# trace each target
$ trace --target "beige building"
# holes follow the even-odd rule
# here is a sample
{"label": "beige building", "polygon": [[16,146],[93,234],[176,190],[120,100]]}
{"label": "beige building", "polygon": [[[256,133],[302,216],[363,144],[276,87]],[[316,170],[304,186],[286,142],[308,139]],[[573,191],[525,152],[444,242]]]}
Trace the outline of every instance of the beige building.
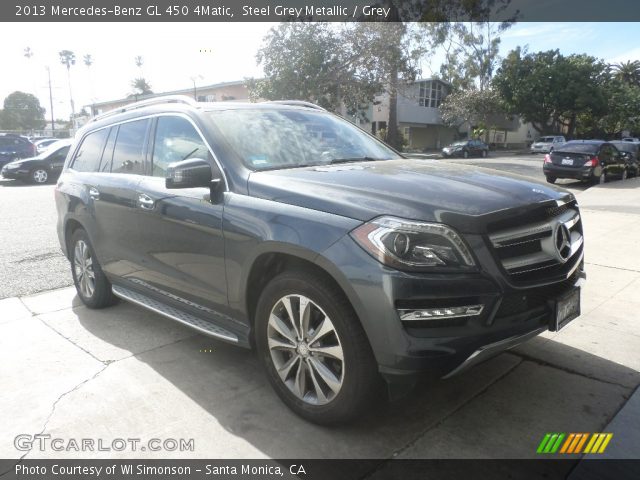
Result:
{"label": "beige building", "polygon": [[115,109],[120,108],[128,104],[138,101],[159,96],[170,95],[184,95],[191,96],[201,102],[232,101],[248,101],[249,96],[247,87],[245,81],[233,81],[204,86],[194,86],[190,88],[166,92],[162,92],[146,95],[135,95],[121,99],[95,103],[85,107],[90,111],[93,116]]}

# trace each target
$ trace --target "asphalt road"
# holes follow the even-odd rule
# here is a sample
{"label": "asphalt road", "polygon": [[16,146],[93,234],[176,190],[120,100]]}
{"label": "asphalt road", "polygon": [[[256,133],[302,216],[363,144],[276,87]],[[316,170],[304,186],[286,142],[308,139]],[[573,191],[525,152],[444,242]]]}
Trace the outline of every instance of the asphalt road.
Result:
{"label": "asphalt road", "polygon": [[[0,299],[15,296],[21,296],[66,286],[72,284],[68,263],[61,253],[55,229],[56,221],[56,212],[53,197],[54,185],[36,186],[0,179],[0,207],[2,227],[0,255]],[[481,166],[506,171],[544,181],[541,166],[543,157],[530,155],[514,156],[500,156],[496,154],[486,159],[425,159],[425,161],[443,161]],[[576,192],[588,188],[579,182],[559,180],[558,185]]]}

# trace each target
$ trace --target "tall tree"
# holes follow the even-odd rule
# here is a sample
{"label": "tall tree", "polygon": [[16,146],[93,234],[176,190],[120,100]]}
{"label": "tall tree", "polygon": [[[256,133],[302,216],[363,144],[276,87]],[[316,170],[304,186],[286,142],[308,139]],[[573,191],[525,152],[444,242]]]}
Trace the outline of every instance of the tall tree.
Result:
{"label": "tall tree", "polygon": [[23,54],[26,58],[30,60],[34,54],[34,53],[30,47],[27,47],[23,49]]}
{"label": "tall tree", "polygon": [[501,34],[512,26],[514,22],[499,22],[483,21],[481,22],[444,22],[427,24],[427,28],[431,29],[435,47],[440,46],[444,47],[445,60],[440,69],[441,78],[450,83],[456,88],[466,89],[475,88],[482,91],[489,87],[494,74],[500,64],[499,49],[501,38]]}
{"label": "tall tree", "polygon": [[610,70],[613,74],[614,77],[630,85],[640,86],[640,61],[637,60],[631,61],[616,63],[609,65]]}
{"label": "tall tree", "polygon": [[271,29],[257,55],[257,60],[264,70],[264,79],[250,81],[250,91],[253,98],[309,100],[333,111],[339,111],[343,105],[351,115],[361,112],[372,100],[376,94],[388,92],[391,102],[388,137],[386,141],[398,147],[397,122],[395,118],[395,103],[399,84],[407,79],[415,79],[415,71],[410,62],[406,26],[398,23],[364,23],[337,26],[324,23],[285,23]]}
{"label": "tall tree", "polygon": [[70,100],[71,112],[71,119],[75,118],[75,106],[72,93],[71,77],[70,72],[72,66],[76,64],[75,54],[73,51],[67,50],[63,50],[59,52],[60,62],[67,67],[68,83]]}
{"label": "tall tree", "polygon": [[38,98],[31,94],[18,91],[15,91],[5,98],[2,113],[1,128],[9,130],[30,130],[43,128],[45,124],[45,109],[41,107]]}
{"label": "tall tree", "polygon": [[573,136],[578,118],[584,113],[601,114],[606,111],[606,101],[602,87],[606,72],[606,64],[588,55],[572,55],[565,57],[556,50],[533,53],[529,53],[518,48],[508,54],[497,73],[493,83],[501,95],[511,113],[519,114],[541,134],[554,133],[564,126],[569,136]]}

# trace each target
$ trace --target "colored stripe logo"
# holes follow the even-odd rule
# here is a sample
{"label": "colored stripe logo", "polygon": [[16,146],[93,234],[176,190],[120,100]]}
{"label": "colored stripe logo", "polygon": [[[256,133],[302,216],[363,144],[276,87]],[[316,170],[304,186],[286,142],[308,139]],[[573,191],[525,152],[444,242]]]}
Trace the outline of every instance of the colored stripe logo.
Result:
{"label": "colored stripe logo", "polygon": [[613,437],[613,433],[546,433],[544,436],[537,449],[537,454],[602,454],[605,450]]}

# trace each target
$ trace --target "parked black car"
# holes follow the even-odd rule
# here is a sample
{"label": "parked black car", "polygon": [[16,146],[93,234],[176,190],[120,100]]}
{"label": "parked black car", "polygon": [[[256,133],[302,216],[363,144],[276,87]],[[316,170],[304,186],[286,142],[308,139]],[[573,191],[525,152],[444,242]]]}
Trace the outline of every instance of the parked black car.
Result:
{"label": "parked black car", "polygon": [[461,157],[465,158],[472,157],[487,157],[489,152],[489,146],[480,140],[465,140],[452,143],[452,144],[442,149],[442,155],[445,157]]}
{"label": "parked black car", "polygon": [[233,103],[197,103],[185,98],[155,98],[99,117],[78,132],[55,191],[60,245],[71,262],[71,273],[80,299],[90,308],[107,307],[118,297],[154,311],[212,337],[248,348],[255,346],[274,390],[296,413],[318,424],[345,421],[364,411],[378,396],[384,378],[393,397],[405,392],[419,378],[446,378],[544,331],[560,329],[579,314],[583,259],[582,222],[573,194],[526,178],[480,168],[408,159],[345,120],[314,105],[299,102]]}
{"label": "parked black car", "polygon": [[3,178],[12,179],[41,184],[56,180],[59,176],[61,172],[71,144],[71,140],[59,140],[38,156],[31,158],[13,161],[5,165],[0,172]]}
{"label": "parked black car", "polygon": [[0,168],[2,168],[5,164],[17,159],[33,157],[37,154],[35,146],[27,139],[21,136],[12,134],[0,134]]}
{"label": "parked black car", "polygon": [[640,173],[640,142],[635,142],[633,143],[625,141],[612,141],[611,143],[618,149],[625,159],[629,176],[637,177]]}
{"label": "parked black car", "polygon": [[625,158],[612,143],[600,140],[579,140],[577,141],[570,141],[549,154],[545,155],[543,166],[544,175],[549,183],[555,183],[556,179],[565,178],[590,182],[594,184],[603,183],[614,177],[626,179],[629,172]]}

